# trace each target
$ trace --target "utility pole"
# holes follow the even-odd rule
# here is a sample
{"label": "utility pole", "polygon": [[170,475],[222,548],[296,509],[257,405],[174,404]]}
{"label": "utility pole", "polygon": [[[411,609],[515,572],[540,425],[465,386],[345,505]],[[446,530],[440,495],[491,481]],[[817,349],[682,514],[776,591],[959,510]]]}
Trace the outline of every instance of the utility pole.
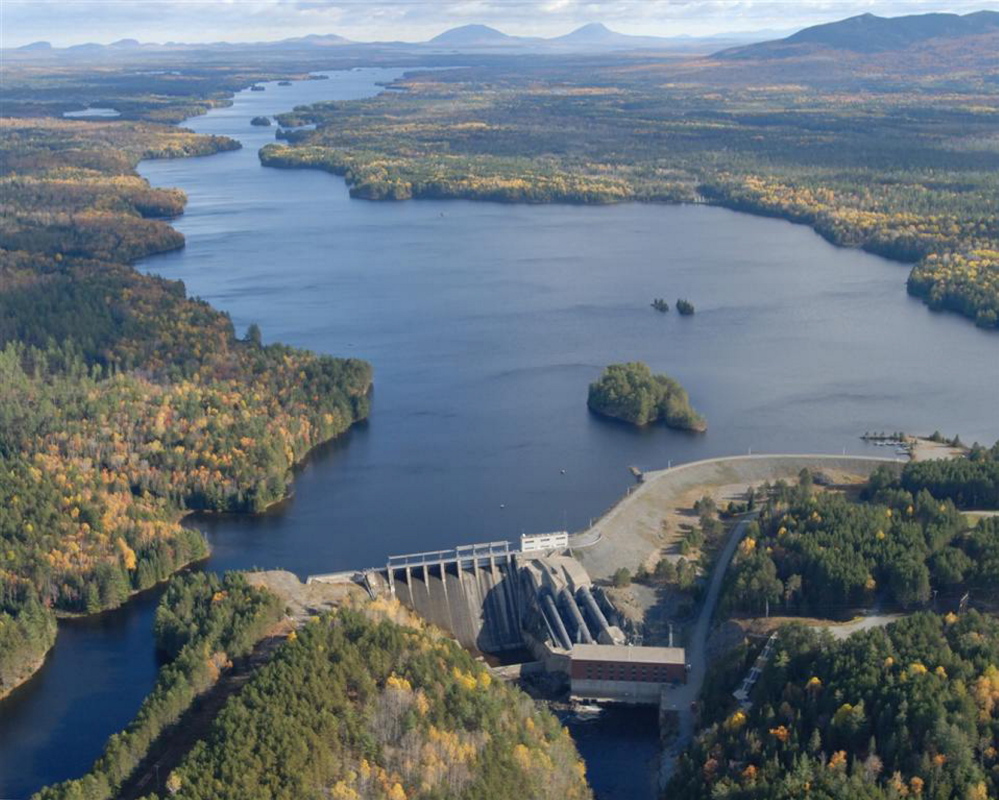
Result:
{"label": "utility pole", "polygon": [[668,622],[668,646],[672,648],[674,640],[673,637],[673,627],[672,622]]}

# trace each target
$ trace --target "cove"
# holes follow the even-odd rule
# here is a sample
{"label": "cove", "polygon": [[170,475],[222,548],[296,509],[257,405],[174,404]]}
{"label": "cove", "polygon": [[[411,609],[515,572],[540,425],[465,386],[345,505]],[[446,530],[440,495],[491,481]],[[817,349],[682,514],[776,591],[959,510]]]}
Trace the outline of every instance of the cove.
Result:
{"label": "cove", "polygon": [[[298,473],[291,500],[260,517],[214,517],[191,520],[208,534],[214,551],[206,569],[283,567],[301,575],[375,565],[391,554],[517,537],[521,532],[581,527],[620,497],[633,480],[627,470],[744,452],[884,453],[858,440],[865,430],[960,433],[964,441],[999,439],[999,338],[955,316],[934,314],[905,294],[906,267],[859,251],[835,248],[805,227],[704,206],[522,206],[454,201],[375,203],[350,199],[342,179],[320,172],[264,169],[256,151],[273,140],[274,128],[253,128],[249,120],[313,101],[369,97],[401,70],[363,69],[237,95],[232,105],[188,121],[189,128],[241,139],[244,149],[197,159],[144,162],[139,169],[155,186],[179,186],[190,196],[186,214],[174,223],[187,237],[186,249],[146,260],[139,269],[186,281],[188,291],[231,313],[238,332],[257,321],[266,339],[372,361],[376,373],[371,420],[313,455]],[[108,616],[63,624],[55,650],[40,675],[0,705],[0,797],[23,798],[41,785],[85,772],[108,736],[129,721],[154,679],[152,620],[155,592]],[[701,437],[655,427],[641,431],[593,417],[586,409],[586,388],[608,362],[640,359],[682,381],[710,427]],[[594,784],[607,798],[651,796],[642,764],[655,750],[654,732],[628,740],[629,763],[605,755],[621,725],[594,723],[579,738]],[[655,313],[648,304],[657,297],[690,299],[698,308],[694,317]]]}

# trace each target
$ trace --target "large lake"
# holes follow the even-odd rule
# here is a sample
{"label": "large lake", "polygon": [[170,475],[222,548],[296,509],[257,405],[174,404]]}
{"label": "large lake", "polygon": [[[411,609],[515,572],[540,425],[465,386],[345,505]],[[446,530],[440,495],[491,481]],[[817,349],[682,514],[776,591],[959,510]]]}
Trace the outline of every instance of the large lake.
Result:
{"label": "large lake", "polygon": [[[215,548],[208,568],[284,567],[301,575],[380,564],[391,554],[517,537],[521,532],[580,527],[615,501],[632,481],[627,467],[656,468],[674,462],[747,452],[880,452],[857,439],[867,429],[959,433],[966,441],[999,439],[999,338],[955,316],[933,314],[904,292],[907,267],[856,251],[834,248],[806,227],[701,206],[520,206],[463,202],[374,203],[350,199],[342,179],[320,172],[263,169],[256,152],[274,137],[274,128],[251,128],[250,117],[277,113],[301,103],[369,96],[400,70],[366,69],[238,95],[233,105],[190,121],[191,129],[240,138],[245,149],[198,159],[144,162],[139,169],[154,185],[184,188],[190,204],[176,226],[188,237],[185,250],[146,260],[141,269],[184,280],[189,291],[230,312],[239,331],[257,321],[266,339],[371,360],[377,381],[370,421],[313,457],[297,477],[293,499],[267,516],[197,520]],[[155,593],[101,618],[63,624],[53,655],[37,678],[0,706],[0,798],[23,798],[40,785],[85,772],[108,735],[128,723],[155,677],[151,624]],[[640,431],[594,418],[585,408],[587,386],[608,362],[640,359],[679,378],[711,425],[707,435],[687,435],[659,427]],[[644,773],[606,754],[622,728],[616,720],[605,737],[589,728],[580,738],[594,784],[607,797],[649,797]],[[658,314],[648,306],[656,296],[690,298],[697,315]],[[626,740],[633,764],[654,754],[653,734]]]}

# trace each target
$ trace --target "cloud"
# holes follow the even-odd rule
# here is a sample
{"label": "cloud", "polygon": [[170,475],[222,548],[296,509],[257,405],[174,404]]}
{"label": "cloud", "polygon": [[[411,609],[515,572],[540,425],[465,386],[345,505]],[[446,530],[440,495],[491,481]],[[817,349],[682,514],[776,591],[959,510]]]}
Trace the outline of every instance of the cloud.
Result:
{"label": "cloud", "polygon": [[623,32],[672,35],[685,33],[699,35],[728,31],[799,27],[867,12],[889,15],[943,11],[962,13],[981,9],[984,3],[961,0],[0,0],[2,46],[9,47],[44,38],[60,45],[92,41],[106,42],[125,37],[149,41],[263,40],[310,33],[337,33],[359,40],[424,39],[454,25],[474,22],[488,24],[516,34],[557,35],[583,23],[599,21]]}

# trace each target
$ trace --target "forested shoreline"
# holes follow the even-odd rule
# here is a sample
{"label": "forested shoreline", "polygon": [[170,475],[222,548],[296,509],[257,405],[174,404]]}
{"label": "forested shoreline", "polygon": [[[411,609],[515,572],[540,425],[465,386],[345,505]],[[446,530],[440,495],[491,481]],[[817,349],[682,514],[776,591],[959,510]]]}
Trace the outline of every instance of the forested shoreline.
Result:
{"label": "forested shoreline", "polygon": [[[808,625],[786,622],[773,629],[772,654],[762,666],[754,661],[763,645],[745,639],[715,664],[698,706],[703,729],[683,756],[667,790],[669,797],[783,800],[805,796],[836,800],[893,800],[904,797],[984,799],[995,795],[999,770],[994,743],[999,693],[999,624],[992,613],[999,573],[999,517],[986,517],[972,523],[959,509],[989,498],[999,484],[999,475],[990,472],[997,448],[973,447],[968,458],[908,463],[898,476],[885,469],[876,470],[857,497],[803,469],[797,482],[764,485],[757,494],[764,499],[758,520],[750,525],[727,577],[721,606],[726,615],[809,616]],[[826,622],[874,608],[874,626],[836,640]],[[745,703],[731,695],[755,663],[762,669]],[[897,622],[882,616],[888,611],[903,612]],[[966,607],[971,594],[984,612]]]}
{"label": "forested shoreline", "polygon": [[253,647],[283,616],[283,604],[273,594],[249,585],[242,574],[230,573],[222,577],[202,572],[174,578],[157,607],[155,627],[157,649],[170,659],[160,670],[154,687],[127,728],[113,735],[87,775],[45,788],[34,795],[35,800],[72,800],[83,797],[89,800],[111,800],[148,754],[150,748],[162,734],[176,724],[201,694],[209,690],[232,665],[233,660],[245,657]]}
{"label": "forested shoreline", "polygon": [[[284,618],[283,602],[268,590],[254,587],[241,572],[218,575],[195,573],[174,577],[157,607],[155,629],[158,649],[168,658],[153,689],[126,730],[113,735],[87,775],[41,789],[32,800],[109,800],[127,786],[132,790],[162,748],[181,747],[176,769],[162,775],[146,797],[221,798],[288,797],[378,798],[501,797],[514,790],[525,797],[587,800],[591,796],[585,780],[585,770],[570,736],[553,715],[515,688],[493,680],[488,670],[442,632],[428,625],[393,599],[349,601],[332,613],[313,617],[297,628]],[[207,736],[187,738],[179,728],[189,710],[265,637],[274,655],[251,666],[240,688],[222,695],[220,712],[208,723]]]}
{"label": "forested shoreline", "polygon": [[450,638],[422,622],[392,599],[372,601],[313,619],[288,640],[269,663],[258,670],[242,693],[230,700],[214,722],[209,736],[198,742],[166,780],[170,795],[181,800],[329,797],[341,800],[418,800],[516,797],[558,800],[586,800],[592,796],[585,779],[585,767],[568,732],[553,715],[516,688],[494,679],[486,668]]}
{"label": "forested shoreline", "polygon": [[[589,64],[574,70],[571,58],[565,66],[551,63],[531,69],[514,65],[410,74],[396,84],[400,90],[365,100],[321,103],[277,115],[279,143],[260,150],[264,166],[322,169],[344,177],[354,197],[374,200],[465,199],[500,202],[605,204],[623,202],[706,203],[809,225],[828,240],[913,265],[907,289],[934,309],[957,311],[985,329],[999,327],[999,233],[994,207],[999,199],[999,156],[985,143],[993,133],[997,98],[989,70],[977,74],[955,68],[948,85],[901,67],[880,91],[848,69],[817,80],[814,75],[775,77],[767,64],[748,64],[738,75],[712,61],[680,65]],[[752,85],[755,69],[772,83]]]}
{"label": "forested shoreline", "polygon": [[186,198],[177,190],[154,189],[134,171],[140,159],[205,155],[239,147],[231,138],[200,136],[173,126],[142,121],[80,122],[39,117],[1,119],[0,180],[6,207],[0,227],[0,439],[0,555],[0,698],[31,676],[56,638],[55,613],[93,613],[119,606],[133,594],[168,578],[174,571],[209,555],[203,535],[181,525],[181,517],[193,510],[256,512],[285,497],[293,468],[314,447],[341,434],[368,413],[371,365],[263,342],[256,325],[240,338],[227,315],[186,294],[184,284],[138,273],[131,265],[139,258],[183,246],[183,237],[165,220],[182,213]]}

